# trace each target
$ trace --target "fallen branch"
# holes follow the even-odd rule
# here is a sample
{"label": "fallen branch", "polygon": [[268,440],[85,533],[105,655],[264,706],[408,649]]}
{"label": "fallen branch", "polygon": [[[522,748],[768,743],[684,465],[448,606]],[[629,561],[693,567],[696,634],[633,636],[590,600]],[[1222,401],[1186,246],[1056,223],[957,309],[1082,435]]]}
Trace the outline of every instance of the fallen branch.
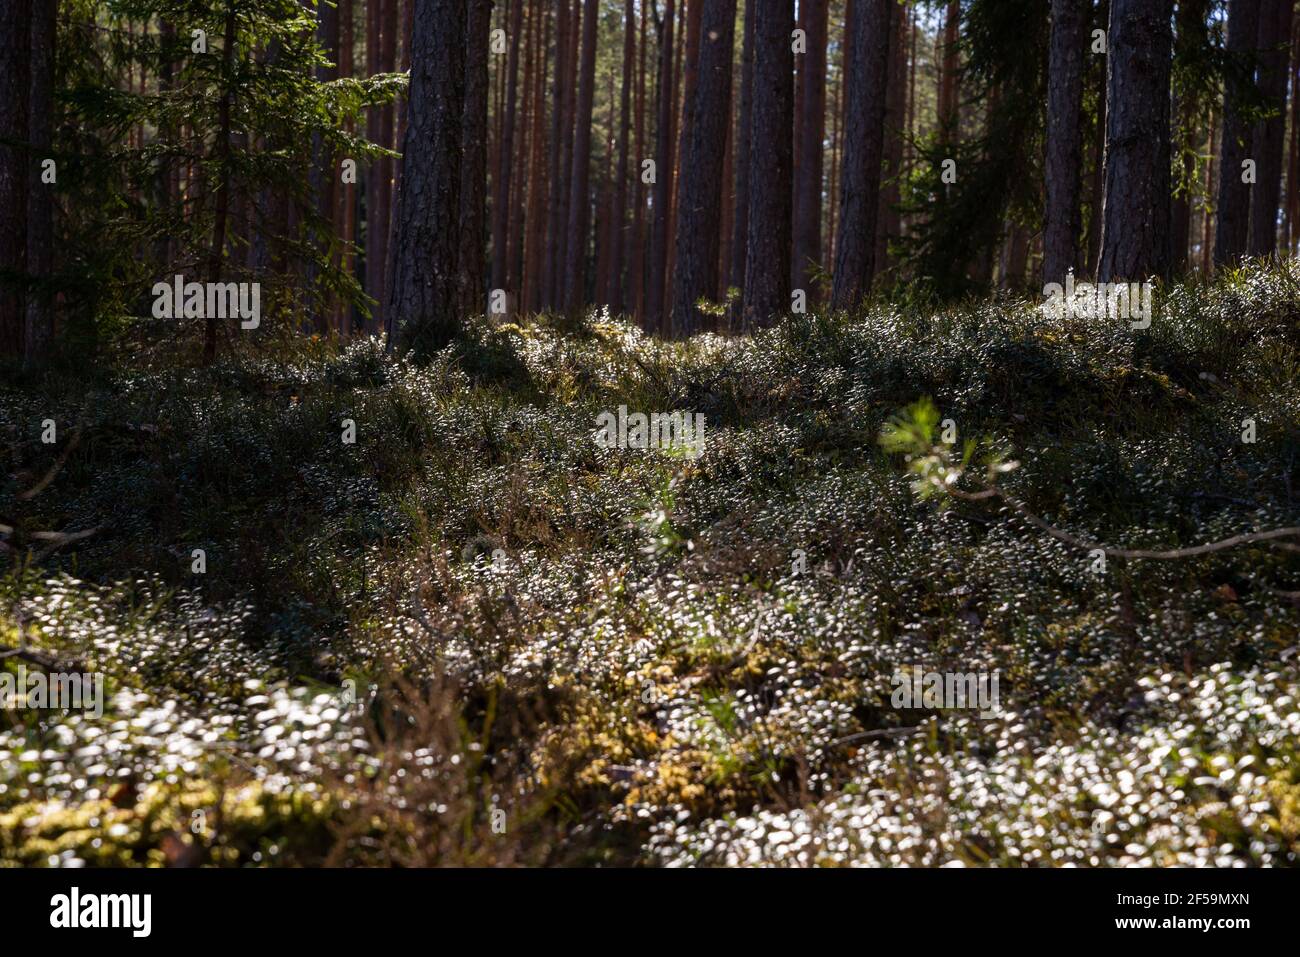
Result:
{"label": "fallen branch", "polygon": [[1289,550],[1296,550],[1296,546],[1274,540],[1300,536],[1300,527],[1290,527],[1235,535],[1217,542],[1168,550],[1132,549],[1112,548],[1096,542],[1089,542],[1052,525],[1034,513],[1022,502],[995,485],[972,494],[948,485],[947,491],[960,500],[974,502],[998,498],[1010,505],[1027,521],[1053,537],[1074,547],[1088,551],[1100,551],[1108,557],[1135,559],[1173,560],[1208,554],[1255,542],[1273,542],[1276,546]]}

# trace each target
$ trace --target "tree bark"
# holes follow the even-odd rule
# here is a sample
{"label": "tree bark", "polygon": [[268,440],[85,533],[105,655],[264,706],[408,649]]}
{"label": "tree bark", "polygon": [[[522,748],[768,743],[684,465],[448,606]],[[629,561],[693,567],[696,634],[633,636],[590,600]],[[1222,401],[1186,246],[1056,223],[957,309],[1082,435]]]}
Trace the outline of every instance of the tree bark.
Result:
{"label": "tree bark", "polygon": [[[53,185],[44,183],[33,173],[28,194],[26,268],[30,281],[27,292],[24,343],[25,362],[32,364],[44,355],[53,332],[52,291],[53,241]],[[57,31],[57,0],[42,0],[32,11],[30,30],[31,57],[30,62],[29,137],[32,151],[28,169],[33,170],[49,153],[51,146],[55,46]]]}
{"label": "tree bark", "polygon": [[674,87],[673,42],[675,15],[675,0],[667,0],[660,28],[658,76],[658,115],[656,127],[655,173],[650,259],[646,280],[644,321],[647,329],[662,329],[666,277],[669,216],[673,182],[673,91]]}
{"label": "tree bark", "polygon": [[[1107,58],[1097,58],[1100,64],[1096,72],[1098,107],[1093,126],[1091,147],[1092,161],[1089,188],[1088,247],[1086,273],[1094,278],[1099,264],[1101,249],[1102,211],[1105,181],[1105,144],[1107,101]],[[1094,12],[1094,28],[1107,29],[1109,24],[1109,0],[1100,0]]]}
{"label": "tree bark", "polygon": [[688,143],[678,211],[675,244],[677,249],[672,318],[674,335],[688,336],[710,324],[708,318],[695,306],[699,299],[710,299],[716,294],[722,196],[723,162],[730,114],[729,107],[735,10],[735,0],[702,0],[702,30],[694,87],[695,103],[690,111],[691,125],[683,131]]}
{"label": "tree bark", "polygon": [[1300,17],[1293,23],[1291,77],[1291,138],[1287,196],[1288,249],[1300,253]]}
{"label": "tree bark", "polygon": [[487,285],[485,271],[486,165],[489,73],[488,68],[489,40],[493,0],[468,0],[465,54],[466,71],[464,103],[461,131],[463,153],[462,161],[459,215],[459,267],[464,279],[461,302],[462,314],[477,314],[485,311]]}
{"label": "tree bark", "polygon": [[747,0],[744,5],[739,115],[734,154],[734,203],[733,228],[730,270],[730,286],[743,291],[747,259],[750,151],[752,132],[753,65],[754,45],[754,2]]}
{"label": "tree bark", "polygon": [[512,199],[512,182],[518,89],[518,65],[522,35],[522,17],[524,0],[510,0],[508,37],[509,43],[506,68],[506,97],[503,118],[503,131],[494,185],[492,232],[492,254],[491,285],[492,289],[505,289],[508,283],[510,256],[510,245],[508,232]]}
{"label": "tree bark", "polygon": [[540,8],[534,12],[538,22],[534,31],[538,62],[531,94],[531,124],[527,191],[528,203],[524,227],[526,235],[522,308],[527,313],[535,312],[540,308],[543,283],[544,248],[547,244],[545,196],[543,167],[546,150],[546,120],[545,97],[550,61],[546,25],[547,16],[544,9]]}
{"label": "tree bark", "polygon": [[[223,33],[222,66],[222,82],[224,86],[218,108],[218,125],[214,146],[214,156],[218,179],[215,200],[213,231],[207,266],[207,282],[219,282],[224,261],[231,180],[231,150],[233,65],[235,52],[236,20],[233,0],[228,0]],[[203,357],[204,365],[210,364],[215,358],[217,346],[217,317],[209,313],[206,318]]]}
{"label": "tree bark", "polygon": [[567,223],[562,214],[565,181],[563,160],[565,135],[568,128],[565,106],[565,91],[570,53],[568,0],[555,0],[555,66],[551,100],[552,111],[548,174],[549,180],[547,242],[544,255],[542,302],[547,308],[555,307],[559,299],[557,277],[562,273],[562,249],[559,240]]}
{"label": "tree bark", "polygon": [[1168,276],[1170,259],[1170,78],[1172,47],[1172,0],[1111,0],[1108,65],[1108,101],[1102,248],[1098,277],[1101,282],[1141,281],[1151,276]]}
{"label": "tree bark", "polygon": [[629,169],[629,143],[631,123],[631,93],[634,83],[636,18],[633,0],[625,0],[624,15],[624,37],[618,152],[611,227],[610,276],[606,296],[612,315],[618,316],[625,311],[624,287],[627,210],[627,192]]}
{"label": "tree bark", "polygon": [[[313,244],[319,253],[328,250],[335,217],[337,171],[334,167],[334,157],[325,144],[324,137],[318,132],[312,136],[312,161],[309,184],[317,215],[322,222]],[[340,32],[339,7],[328,3],[320,3],[317,8],[316,40],[328,62],[317,65],[315,78],[318,83],[327,83],[338,79],[338,59]],[[313,329],[317,334],[326,335],[329,330],[330,302],[312,297]],[[308,286],[314,293],[319,271],[313,260],[309,267],[307,275]]]}
{"label": "tree bark", "polygon": [[1077,238],[1081,232],[1080,185],[1082,146],[1081,120],[1083,81],[1083,64],[1089,8],[1089,0],[1052,0],[1045,168],[1046,188],[1043,275],[1044,283],[1062,283],[1076,262]]}
{"label": "tree bark", "polygon": [[1257,123],[1254,134],[1254,151],[1257,164],[1257,179],[1251,193],[1249,254],[1255,257],[1273,256],[1277,247],[1277,219],[1280,202],[1286,127],[1288,73],[1294,0],[1262,0],[1257,46],[1260,50],[1259,81],[1260,90],[1274,114]]}
{"label": "tree bark", "polygon": [[[1190,248],[1192,217],[1192,187],[1195,182],[1196,152],[1202,138],[1202,131],[1198,126],[1198,116],[1201,112],[1201,102],[1193,90],[1184,88],[1175,92],[1175,112],[1177,116],[1177,127],[1175,131],[1175,164],[1181,167],[1180,181],[1173,195],[1171,221],[1172,251],[1171,267],[1175,276],[1186,272]],[[1209,46],[1208,29],[1208,0],[1180,0],[1176,16],[1175,61],[1197,57]]]}
{"label": "tree bark", "polygon": [[589,187],[597,30],[598,0],[586,0],[583,16],[583,28],[573,162],[571,173],[571,193],[568,224],[568,256],[565,275],[565,310],[573,315],[581,310],[585,301],[586,258],[590,211]]}
{"label": "tree bark", "polygon": [[1236,60],[1225,84],[1215,244],[1215,265],[1238,261],[1247,252],[1251,186],[1242,181],[1244,161],[1253,157],[1253,131],[1242,112],[1243,98],[1253,84],[1252,70],[1245,60],[1254,55],[1257,44],[1260,0],[1229,0],[1227,32],[1227,50]]}
{"label": "tree bark", "polygon": [[791,42],[793,23],[793,3],[789,0],[749,0],[754,3],[754,55],[750,154],[748,243],[744,297],[745,326],[759,326],[788,311],[792,227],[791,216],[792,176],[793,56]]}
{"label": "tree bark", "polygon": [[940,81],[938,103],[938,122],[943,136],[950,142],[960,140],[960,102],[958,82],[958,73],[960,66],[958,43],[961,11],[959,0],[949,0],[945,13],[944,26],[940,55]]}
{"label": "tree bark", "polygon": [[31,0],[0,0],[0,122],[0,221],[0,357],[21,358],[24,353],[25,316],[23,288],[26,265],[26,224],[28,169],[28,155],[23,145],[28,139],[28,116]]}
{"label": "tree bark", "polygon": [[802,66],[801,100],[797,111],[801,118],[799,148],[799,165],[795,190],[793,237],[794,287],[805,290],[810,301],[819,299],[814,273],[821,267],[821,225],[823,170],[823,145],[825,125],[828,0],[805,0],[804,22],[807,44]]}
{"label": "tree bark", "polygon": [[889,0],[854,0],[853,40],[848,77],[848,100],[845,122],[846,140],[842,167],[839,230],[831,302],[836,310],[856,306],[869,291],[874,275],[875,233],[879,199],[890,26]]}
{"label": "tree bark", "polygon": [[900,178],[903,153],[903,134],[906,100],[906,41],[907,9],[896,0],[892,0],[890,13],[892,28],[887,69],[882,180],[882,192],[877,220],[874,261],[876,273],[881,273],[889,268],[889,240],[898,237],[900,230]]}
{"label": "tree bark", "polygon": [[[378,162],[379,176],[375,239],[378,272],[376,278],[379,302],[387,301],[386,282],[391,271],[392,259],[390,247],[395,169],[395,159],[386,156]],[[397,0],[384,0],[380,13],[382,31],[380,37],[380,71],[387,73],[396,72],[398,17]],[[390,103],[381,108],[379,123],[380,142],[387,148],[393,149],[399,145],[395,140],[395,105]]]}
{"label": "tree bark", "polygon": [[385,315],[391,344],[396,339],[402,349],[418,357],[428,356],[451,341],[459,329],[461,286],[458,272],[462,127],[466,70],[467,0],[415,0],[407,131],[403,145],[404,172],[395,210],[397,226],[393,273]]}

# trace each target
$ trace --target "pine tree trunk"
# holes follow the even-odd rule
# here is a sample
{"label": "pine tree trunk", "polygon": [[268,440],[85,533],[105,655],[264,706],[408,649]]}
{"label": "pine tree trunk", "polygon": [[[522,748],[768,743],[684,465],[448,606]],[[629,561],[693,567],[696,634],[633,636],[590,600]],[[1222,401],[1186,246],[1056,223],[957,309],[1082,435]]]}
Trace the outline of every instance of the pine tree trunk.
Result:
{"label": "pine tree trunk", "polygon": [[[343,245],[338,262],[345,274],[351,275],[353,271],[353,245],[355,241],[356,215],[356,192],[355,183],[340,183],[336,188],[338,195],[336,210],[336,220],[340,225],[340,239]],[[355,4],[352,0],[341,0],[339,7],[339,78],[351,78],[355,76],[354,52]],[[351,304],[340,301],[336,317],[338,334],[345,339],[350,336],[352,329]],[[355,132],[353,121],[348,120],[344,129],[349,133]]]}
{"label": "pine tree trunk", "polygon": [[1043,276],[1044,283],[1062,283],[1076,260],[1076,242],[1081,230],[1081,214],[1079,199],[1082,147],[1081,117],[1083,82],[1083,59],[1086,46],[1089,0],[1052,0],[1045,169],[1046,187]]}
{"label": "pine tree trunk", "polygon": [[[1177,118],[1175,163],[1181,164],[1181,189],[1177,189],[1172,199],[1171,229],[1172,243],[1171,267],[1175,276],[1186,272],[1190,248],[1192,215],[1191,186],[1195,179],[1196,147],[1200,140],[1201,131],[1196,128],[1199,109],[1197,98],[1190,90],[1181,90],[1174,96]],[[1208,0],[1179,0],[1176,18],[1175,60],[1182,56],[1194,56],[1208,45],[1207,28]]]}
{"label": "pine tree trunk", "polygon": [[732,256],[730,266],[730,286],[743,291],[747,260],[750,152],[752,135],[753,64],[754,48],[754,2],[747,0],[744,4],[739,115],[734,153],[734,205],[732,241]]}
{"label": "pine tree trunk", "polygon": [[1235,262],[1247,251],[1251,186],[1243,181],[1243,161],[1254,157],[1253,130],[1243,114],[1244,97],[1253,84],[1245,59],[1254,54],[1258,37],[1260,0],[1228,0],[1227,50],[1237,59],[1225,84],[1223,131],[1220,149],[1218,201],[1214,258],[1216,265]]}
{"label": "pine tree trunk", "polygon": [[491,285],[492,289],[506,289],[509,277],[510,247],[508,232],[512,199],[512,179],[514,164],[514,145],[518,88],[518,65],[523,29],[522,17],[524,0],[507,0],[510,4],[508,35],[509,46],[506,67],[506,87],[501,145],[494,184]]}
{"label": "pine tree trunk", "polygon": [[683,114],[690,117],[690,126],[682,132],[688,144],[685,158],[675,240],[677,257],[673,280],[672,328],[675,335],[685,337],[709,326],[709,318],[696,307],[697,300],[713,298],[717,288],[718,248],[721,223],[718,214],[722,201],[723,160],[730,114],[729,107],[735,10],[735,0],[701,0],[701,40],[694,85],[694,106]]}
{"label": "pine tree trunk", "polygon": [[646,267],[645,208],[649,191],[642,179],[642,163],[645,157],[646,79],[646,60],[649,13],[649,5],[642,3],[640,16],[637,59],[636,122],[635,136],[634,193],[633,230],[627,295],[639,324],[644,322],[644,302]]}
{"label": "pine tree trunk", "polygon": [[877,220],[874,261],[876,272],[881,274],[889,268],[889,240],[897,238],[900,231],[900,215],[898,207],[900,200],[900,177],[903,152],[903,125],[905,121],[906,37],[907,10],[904,6],[893,0],[890,13],[892,28],[886,84],[886,110],[884,124],[885,145],[883,154],[882,191]]}
{"label": "pine tree trunk", "polygon": [[[316,213],[323,223],[314,243],[318,255],[328,250],[330,234],[334,225],[336,171],[333,157],[319,132],[312,136],[312,162],[309,182]],[[323,3],[317,6],[316,40],[328,62],[317,65],[316,80],[319,84],[331,82],[338,78],[338,53],[340,34],[339,9],[335,5]],[[331,304],[322,297],[313,299],[313,327],[316,334],[328,335]],[[307,276],[308,285],[314,292],[319,270],[314,261],[310,261]]]}
{"label": "pine tree trunk", "polygon": [[[379,161],[379,189],[376,213],[377,285],[380,302],[387,301],[386,282],[392,266],[392,256],[390,251],[395,163],[394,158],[384,158]],[[384,0],[381,8],[380,71],[390,73],[396,70],[398,18],[397,0]],[[381,108],[379,130],[381,144],[390,149],[400,146],[395,139],[395,105],[390,103]]]}
{"label": "pine tree trunk", "polygon": [[572,190],[570,195],[564,301],[566,311],[574,315],[581,310],[585,301],[586,256],[590,211],[589,185],[591,150],[591,125],[594,95],[598,0],[586,0],[584,12],[574,149],[570,181]]}
{"label": "pine tree trunk", "polygon": [[1288,249],[1300,254],[1300,16],[1293,25],[1292,45],[1291,80],[1291,138],[1287,194]]}
{"label": "pine tree trunk", "polygon": [[958,45],[960,17],[961,13],[959,0],[949,0],[945,13],[944,29],[940,54],[940,80],[938,110],[938,122],[943,134],[950,141],[960,140],[960,107],[958,89],[959,52]]}
{"label": "pine tree trunk", "polygon": [[875,231],[878,212],[886,93],[885,89],[890,29],[890,9],[888,0],[854,0],[853,42],[847,79],[846,138],[842,168],[839,231],[831,303],[835,309],[846,309],[857,305],[869,290],[874,276]]}
{"label": "pine tree trunk", "polygon": [[[231,180],[231,150],[233,65],[235,53],[236,17],[233,0],[228,0],[224,23],[222,57],[222,80],[224,87],[218,108],[218,124],[214,146],[214,157],[218,180],[215,199],[213,232],[207,265],[207,282],[219,282],[224,261]],[[210,314],[206,317],[203,359],[205,366],[215,359],[217,345],[217,316]]]}
{"label": "pine tree trunk", "polygon": [[1254,133],[1254,152],[1257,165],[1257,178],[1251,194],[1249,253],[1256,258],[1275,255],[1277,244],[1277,219],[1280,202],[1285,139],[1288,72],[1294,0],[1262,0],[1257,46],[1260,50],[1259,81],[1260,91],[1275,114],[1259,122]]}
{"label": "pine tree trunk", "polygon": [[655,164],[655,175],[650,260],[646,278],[644,323],[647,329],[662,329],[663,320],[669,222],[668,209],[672,198],[673,128],[673,42],[675,19],[675,0],[666,0],[664,15],[660,25]]}
{"label": "pine tree trunk", "polygon": [[1108,101],[1102,246],[1098,277],[1101,282],[1143,281],[1151,276],[1168,276],[1170,259],[1170,93],[1172,0],[1111,0],[1108,65]]}
{"label": "pine tree trunk", "polygon": [[415,0],[407,131],[403,145],[404,172],[395,207],[397,228],[391,284],[385,316],[391,344],[395,337],[403,350],[424,358],[452,341],[460,325],[461,284],[459,279],[461,150],[466,68],[467,0]]}
{"label": "pine tree trunk", "polygon": [[823,174],[823,144],[825,133],[826,75],[828,17],[828,0],[806,0],[804,13],[807,47],[802,66],[801,99],[796,113],[803,118],[799,130],[799,164],[796,174],[793,233],[793,250],[794,288],[805,290],[810,302],[819,298],[814,272],[821,268],[821,221]]}
{"label": "pine tree trunk", "polygon": [[0,221],[0,357],[20,358],[24,353],[25,316],[23,286],[26,263],[26,216],[28,189],[27,154],[21,144],[28,140],[28,115],[31,0],[0,0],[0,122]]}
{"label": "pine tree trunk", "polygon": [[617,163],[611,226],[610,277],[606,296],[612,315],[618,316],[626,310],[624,290],[627,208],[627,192],[629,169],[629,143],[631,123],[631,94],[634,84],[636,22],[634,0],[625,0],[624,17],[624,38]]}
{"label": "pine tree trunk", "polygon": [[468,0],[465,53],[466,71],[464,108],[461,131],[463,148],[460,194],[459,229],[460,243],[458,262],[464,281],[461,302],[462,314],[477,314],[485,311],[487,285],[485,271],[486,170],[489,73],[488,67],[489,39],[493,0]]}
{"label": "pine tree trunk", "polygon": [[[27,291],[24,342],[25,362],[32,364],[44,355],[53,330],[51,275],[53,264],[53,185],[42,183],[39,176],[33,174],[28,191],[26,268],[31,281]],[[30,32],[30,50],[29,140],[32,148],[32,161],[28,165],[29,170],[38,169],[40,160],[48,156],[51,145],[55,47],[57,26],[57,0],[43,0],[32,9]]]}
{"label": "pine tree trunk", "polygon": [[536,62],[535,36],[540,10],[535,4],[525,3],[522,49],[522,76],[516,118],[517,127],[511,181],[512,192],[507,231],[509,256],[507,272],[507,288],[513,292],[515,310],[522,309],[524,297],[523,278],[525,248],[525,224],[528,199],[527,193],[528,159],[532,152],[530,99]]}
{"label": "pine tree trunk", "polygon": [[559,241],[565,225],[562,210],[565,181],[563,159],[563,143],[567,126],[565,111],[565,86],[568,73],[569,47],[568,0],[556,0],[554,20],[555,28],[555,67],[551,98],[552,115],[548,169],[549,190],[547,209],[548,214],[547,241],[544,256],[542,302],[546,308],[554,308],[559,298],[556,280],[561,271],[562,252]]}
{"label": "pine tree trunk", "polygon": [[[365,195],[365,292],[376,302],[371,307],[371,314],[366,323],[367,332],[375,334],[380,326],[379,312],[383,306],[382,282],[384,266],[378,224],[378,212],[380,204],[382,160],[374,160],[366,172]],[[365,59],[367,75],[373,77],[381,72],[380,50],[382,27],[381,7],[383,0],[365,0],[366,26]],[[370,107],[366,114],[366,135],[369,142],[380,143],[381,107]]]}
{"label": "pine tree trunk", "polygon": [[528,204],[524,229],[526,236],[522,309],[527,313],[535,312],[540,308],[543,283],[541,273],[544,262],[544,248],[547,243],[545,227],[546,217],[543,167],[546,150],[546,122],[545,95],[550,66],[549,48],[546,26],[547,15],[543,9],[538,9],[535,14],[539,21],[534,32],[538,49],[536,55],[539,62],[531,95],[531,122],[528,182],[527,186]]}
{"label": "pine tree trunk", "polygon": [[[1101,244],[1102,208],[1104,192],[1104,165],[1107,95],[1107,71],[1106,58],[1092,56],[1089,61],[1097,64],[1096,72],[1096,92],[1098,107],[1093,123],[1091,148],[1092,160],[1089,188],[1088,251],[1086,270],[1088,275],[1095,277],[1100,258]],[[1107,29],[1109,24],[1109,0],[1100,0],[1094,11],[1093,29]]]}
{"label": "pine tree trunk", "polygon": [[788,311],[792,229],[791,214],[792,180],[793,57],[790,38],[793,27],[793,3],[789,0],[750,0],[754,5],[754,51],[749,186],[748,242],[744,296],[744,313],[746,327],[762,326]]}

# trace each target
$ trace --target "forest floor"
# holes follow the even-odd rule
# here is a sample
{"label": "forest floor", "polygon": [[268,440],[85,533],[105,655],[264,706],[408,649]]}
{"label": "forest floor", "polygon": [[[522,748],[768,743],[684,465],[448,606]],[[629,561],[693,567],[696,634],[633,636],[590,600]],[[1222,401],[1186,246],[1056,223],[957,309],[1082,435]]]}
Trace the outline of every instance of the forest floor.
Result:
{"label": "forest floor", "polygon": [[[435,362],[420,368],[386,357],[375,343],[292,345],[267,339],[205,371],[192,365],[193,342],[149,326],[93,371],[71,368],[0,380],[0,521],[15,527],[0,565],[0,645],[12,649],[0,668],[103,673],[103,710],[0,709],[0,864],[895,864],[948,865],[1297,864],[1300,847],[1300,550],[1262,542],[1172,561],[1098,557],[1041,530],[1001,500],[916,494],[904,455],[881,448],[881,426],[925,396],[964,440],[987,435],[1016,467],[997,482],[1046,522],[1085,542],[1164,550],[1300,523],[1300,267],[1292,264],[1159,291],[1149,330],[1114,321],[1056,320],[1015,299],[942,307],[898,300],[850,317],[796,317],[754,336],[661,343],[604,316],[474,326]],[[703,413],[703,450],[602,448],[594,439],[599,415],[617,410]],[[996,674],[999,700],[988,710],[896,706],[896,674]],[[96,532],[64,544],[35,532]],[[953,486],[973,493],[982,480],[968,472]]]}

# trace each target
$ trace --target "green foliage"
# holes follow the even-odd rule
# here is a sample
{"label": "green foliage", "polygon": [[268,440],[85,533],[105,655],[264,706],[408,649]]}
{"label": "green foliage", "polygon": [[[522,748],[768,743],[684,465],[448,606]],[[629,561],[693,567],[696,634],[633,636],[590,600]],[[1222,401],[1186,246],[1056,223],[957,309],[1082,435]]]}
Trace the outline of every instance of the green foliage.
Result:
{"label": "green foliage", "polygon": [[[974,302],[938,309],[918,296],[851,314],[795,316],[751,338],[662,344],[604,316],[467,328],[465,338],[418,368],[367,342],[237,350],[207,371],[178,362],[170,347],[143,338],[95,377],[53,370],[40,381],[0,381],[0,522],[29,530],[103,528],[43,560],[0,555],[0,643],[76,658],[107,674],[106,713],[0,712],[0,862],[166,863],[169,833],[225,788],[228,831],[199,843],[214,863],[793,863],[1062,865],[1296,863],[1294,784],[1300,731],[1296,554],[1262,547],[1092,572],[1086,557],[989,504],[915,495],[899,476],[900,458],[923,487],[973,490],[993,479],[1059,526],[1137,547],[1190,545],[1248,529],[1293,524],[1300,445],[1300,277],[1289,263],[1166,288],[1149,330],[1051,318],[1024,302]],[[698,459],[595,444],[596,416],[618,408],[702,411],[709,439]],[[1001,716],[893,708],[891,675],[919,663],[927,670],[1001,674]],[[84,423],[81,441],[40,496],[18,498],[62,453],[38,440],[42,419]],[[190,573],[194,547],[207,549],[207,575]],[[1241,442],[1240,420],[1256,417],[1258,442]],[[341,419],[356,420],[357,444],[340,442]],[[489,827],[494,806],[508,810],[504,836]],[[353,679],[361,708],[340,697]]]}

